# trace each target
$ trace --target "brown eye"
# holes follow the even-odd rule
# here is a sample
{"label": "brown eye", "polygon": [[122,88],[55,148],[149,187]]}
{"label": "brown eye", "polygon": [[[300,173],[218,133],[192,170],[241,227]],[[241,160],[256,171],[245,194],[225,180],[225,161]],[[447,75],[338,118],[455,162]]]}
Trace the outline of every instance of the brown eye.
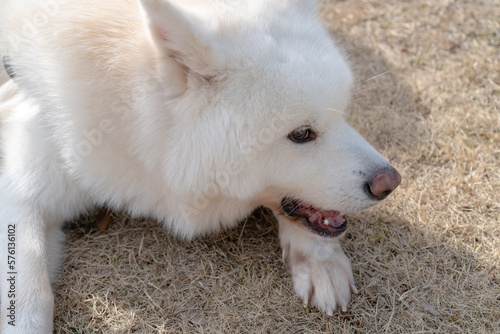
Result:
{"label": "brown eye", "polygon": [[305,143],[315,139],[316,138],[316,134],[308,127],[301,127],[291,132],[288,136],[288,138],[292,141],[296,143]]}

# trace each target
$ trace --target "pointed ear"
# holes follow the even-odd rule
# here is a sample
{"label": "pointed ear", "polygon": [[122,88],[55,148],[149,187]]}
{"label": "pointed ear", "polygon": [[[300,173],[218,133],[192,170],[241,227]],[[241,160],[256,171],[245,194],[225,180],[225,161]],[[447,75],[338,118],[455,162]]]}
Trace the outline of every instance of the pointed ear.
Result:
{"label": "pointed ear", "polygon": [[148,28],[153,39],[162,54],[174,58],[180,63],[189,69],[203,76],[212,76],[217,71],[218,65],[222,62],[221,56],[216,56],[214,46],[210,41],[208,30],[208,22],[194,12],[192,12],[173,4],[168,0],[140,0]]}

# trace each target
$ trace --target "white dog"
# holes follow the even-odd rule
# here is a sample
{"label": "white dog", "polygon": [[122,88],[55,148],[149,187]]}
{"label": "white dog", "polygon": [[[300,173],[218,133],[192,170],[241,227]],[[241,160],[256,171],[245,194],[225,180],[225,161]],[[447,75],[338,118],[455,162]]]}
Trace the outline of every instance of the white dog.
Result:
{"label": "white dog", "polygon": [[51,286],[62,259],[64,238],[61,225],[96,206],[105,206],[137,216],[155,217],[173,233],[186,239],[233,226],[261,204],[273,210],[279,223],[279,234],[285,261],[291,272],[295,291],[304,301],[331,315],[337,307],[346,308],[354,282],[349,260],[342,251],[337,237],[347,228],[344,213],[365,209],[385,198],[402,180],[397,171],[344,121],[341,114],[348,103],[352,77],[348,66],[317,17],[314,0],[189,1],[153,0],[2,0],[0,16],[0,52],[6,71],[13,78],[1,88],[2,164],[0,180],[0,235],[1,333],[52,333],[53,297]]}

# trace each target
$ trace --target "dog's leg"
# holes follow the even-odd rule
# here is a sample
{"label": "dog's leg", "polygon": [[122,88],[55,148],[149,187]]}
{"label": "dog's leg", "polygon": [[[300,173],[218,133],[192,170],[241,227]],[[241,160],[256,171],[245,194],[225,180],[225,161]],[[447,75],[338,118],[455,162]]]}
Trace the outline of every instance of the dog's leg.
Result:
{"label": "dog's leg", "polygon": [[5,334],[52,333],[54,303],[51,283],[55,278],[63,256],[62,249],[64,238],[61,228],[62,224],[84,210],[86,206],[86,196],[71,183],[63,169],[57,164],[57,152],[49,140],[51,132],[42,126],[38,116],[38,106],[20,95],[15,95],[19,100],[12,105],[12,116],[5,124],[3,142],[4,163],[0,172],[0,298],[1,302],[0,321],[0,333]]}
{"label": "dog's leg", "polygon": [[56,224],[54,227],[47,232],[47,259],[49,278],[52,285],[56,280],[60,271],[61,266],[64,259],[64,244],[66,237],[65,233],[62,230],[60,225]]}
{"label": "dog's leg", "polygon": [[14,189],[18,180],[14,181],[6,175],[0,176],[0,218],[0,270],[1,306],[0,332],[5,334],[18,333],[52,333],[53,327],[53,310],[54,304],[51,283],[55,281],[63,256],[64,235],[61,229],[62,223],[75,215],[74,203],[79,200],[84,203],[84,199],[71,192],[62,192],[67,187],[61,186],[61,177],[50,173],[45,181],[39,180],[39,186],[36,192],[25,192]]}
{"label": "dog's leg", "polygon": [[36,206],[25,203],[19,203],[15,204],[1,197],[0,208],[0,215],[2,219],[0,226],[0,240],[1,296],[2,307],[1,311],[0,328],[2,333],[52,333],[52,323],[54,302],[49,277],[48,241],[47,228],[54,223],[49,217],[36,210]]}
{"label": "dog's leg", "polygon": [[295,291],[304,302],[318,308],[331,316],[338,306],[345,311],[351,295],[351,289],[356,292],[350,261],[341,249],[339,238],[321,237],[278,215],[280,240],[283,251],[283,258],[291,273]]}

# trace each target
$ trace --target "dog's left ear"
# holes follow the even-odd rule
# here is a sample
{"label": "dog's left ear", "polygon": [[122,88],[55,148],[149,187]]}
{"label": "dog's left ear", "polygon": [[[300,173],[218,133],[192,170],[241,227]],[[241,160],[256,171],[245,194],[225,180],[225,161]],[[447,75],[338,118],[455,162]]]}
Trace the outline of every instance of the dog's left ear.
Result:
{"label": "dog's left ear", "polygon": [[215,42],[210,40],[210,23],[207,18],[204,18],[201,11],[197,11],[172,4],[169,0],[140,0],[147,25],[150,31],[151,36],[162,54],[173,58],[189,69],[203,76],[212,76],[222,62],[222,55],[216,52]]}

